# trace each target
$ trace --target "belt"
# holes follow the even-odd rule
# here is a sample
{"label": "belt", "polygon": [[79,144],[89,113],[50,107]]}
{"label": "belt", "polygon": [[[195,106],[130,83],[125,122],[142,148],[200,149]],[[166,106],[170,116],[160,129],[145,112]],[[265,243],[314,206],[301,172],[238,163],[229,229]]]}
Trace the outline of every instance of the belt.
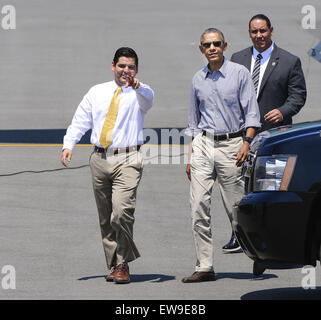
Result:
{"label": "belt", "polygon": [[242,130],[237,132],[221,134],[212,134],[204,130],[202,130],[202,135],[214,139],[216,141],[227,140],[231,138],[234,138],[243,136],[244,131]]}
{"label": "belt", "polygon": [[132,151],[139,151],[141,147],[141,145],[135,145],[137,146],[133,146],[122,148],[106,148],[106,149],[99,147],[95,146],[94,149],[95,152],[100,153],[110,153],[114,155],[121,153],[128,153]]}

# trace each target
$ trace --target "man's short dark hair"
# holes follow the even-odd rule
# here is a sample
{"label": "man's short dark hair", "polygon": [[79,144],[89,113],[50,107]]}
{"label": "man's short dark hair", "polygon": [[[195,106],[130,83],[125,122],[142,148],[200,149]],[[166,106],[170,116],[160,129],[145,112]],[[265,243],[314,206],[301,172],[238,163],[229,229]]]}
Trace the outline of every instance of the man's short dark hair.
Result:
{"label": "man's short dark hair", "polygon": [[200,38],[200,43],[202,44],[203,37],[205,34],[212,33],[216,33],[220,34],[221,38],[224,44],[225,42],[225,38],[223,32],[216,28],[214,28],[210,27],[212,28],[207,28],[202,34]]}
{"label": "man's short dark hair", "polygon": [[249,27],[250,29],[251,22],[256,19],[265,20],[269,29],[271,28],[271,24],[270,20],[266,15],[262,14],[258,14],[254,15],[250,20],[249,23]]}
{"label": "man's short dark hair", "polygon": [[138,66],[138,57],[136,53],[132,48],[126,47],[122,47],[116,50],[113,60],[114,64],[116,65],[120,57],[134,58],[135,60],[135,64],[137,68]]}

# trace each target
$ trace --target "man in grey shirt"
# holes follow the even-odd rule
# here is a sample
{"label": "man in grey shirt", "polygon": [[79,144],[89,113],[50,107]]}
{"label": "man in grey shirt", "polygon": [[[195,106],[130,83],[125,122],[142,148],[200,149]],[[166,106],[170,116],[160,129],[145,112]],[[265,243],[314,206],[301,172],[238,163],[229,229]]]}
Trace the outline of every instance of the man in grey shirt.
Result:
{"label": "man in grey shirt", "polygon": [[213,266],[213,246],[212,242],[210,210],[212,187],[217,178],[224,206],[231,222],[234,204],[241,199],[244,193],[244,184],[241,173],[241,166],[247,158],[250,144],[254,136],[256,129],[260,127],[260,116],[253,83],[249,72],[245,67],[227,60],[223,54],[227,47],[223,34],[220,30],[213,28],[208,28],[201,36],[200,50],[208,60],[208,65],[193,76],[188,121],[188,126],[185,133],[193,138],[190,149],[189,160],[186,169],[187,176],[191,182],[190,187],[190,200],[192,220],[192,227],[196,252],[196,263],[195,272],[190,276],[182,279],[183,283],[191,282],[212,281],[216,279]]}

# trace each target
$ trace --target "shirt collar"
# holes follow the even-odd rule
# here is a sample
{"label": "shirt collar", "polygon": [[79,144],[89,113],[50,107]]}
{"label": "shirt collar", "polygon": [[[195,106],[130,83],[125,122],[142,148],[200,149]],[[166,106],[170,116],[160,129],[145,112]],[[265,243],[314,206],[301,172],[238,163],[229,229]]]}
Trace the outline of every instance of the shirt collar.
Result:
{"label": "shirt collar", "polygon": [[209,69],[209,65],[208,65],[203,69],[204,75],[204,79],[206,79],[209,74],[215,74],[213,73],[217,72],[221,73],[223,77],[225,77],[227,72],[227,65],[228,63],[226,58],[224,56],[224,60],[222,65],[219,70],[214,70],[213,72]]}
{"label": "shirt collar", "polygon": [[[274,48],[274,43],[273,40],[271,46],[267,49],[265,51],[261,52],[262,58],[264,60],[270,57],[271,54]],[[255,60],[257,56],[260,52],[257,51],[253,45],[253,56],[254,60]]]}
{"label": "shirt collar", "polygon": [[[122,92],[128,92],[132,90],[134,88],[130,87],[126,88],[125,86],[121,86],[122,90]],[[118,87],[119,87],[115,80],[113,80],[114,91],[115,89],[115,92]]]}

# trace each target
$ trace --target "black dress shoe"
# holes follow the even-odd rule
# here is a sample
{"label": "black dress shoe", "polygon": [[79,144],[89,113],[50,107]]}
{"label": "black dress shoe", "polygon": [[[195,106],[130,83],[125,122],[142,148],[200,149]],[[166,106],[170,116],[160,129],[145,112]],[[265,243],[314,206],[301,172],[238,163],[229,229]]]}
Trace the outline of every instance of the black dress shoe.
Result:
{"label": "black dress shoe", "polygon": [[232,234],[230,241],[227,244],[222,247],[223,252],[228,253],[238,253],[243,251],[233,231]]}
{"label": "black dress shoe", "polygon": [[184,283],[205,282],[203,281],[215,281],[215,275],[214,271],[209,271],[211,272],[194,272],[191,276],[183,278],[182,281]]}

